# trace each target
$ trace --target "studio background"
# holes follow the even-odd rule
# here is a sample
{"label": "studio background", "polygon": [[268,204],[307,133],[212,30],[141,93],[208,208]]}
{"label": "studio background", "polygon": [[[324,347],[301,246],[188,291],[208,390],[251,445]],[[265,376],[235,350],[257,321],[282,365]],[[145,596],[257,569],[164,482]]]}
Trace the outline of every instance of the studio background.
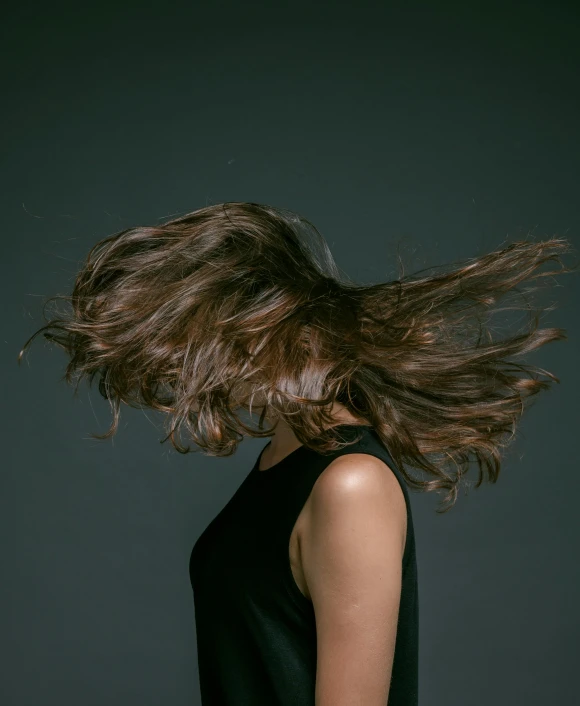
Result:
{"label": "studio background", "polygon": [[[266,440],[250,439],[229,459],[177,454],[163,438],[162,421],[154,413],[122,408],[120,431],[111,442],[88,437],[109,427],[109,408],[96,389],[82,385],[77,398],[62,381],[65,353],[38,338],[18,368],[16,357],[25,339],[42,324],[42,302],[50,295],[69,292],[78,266],[96,240],[127,227],[156,223],[211,203],[252,200],[295,210],[310,219],[325,236],[340,267],[361,283],[396,278],[398,247],[411,270],[482,255],[519,236],[579,238],[579,12],[573,3],[364,3],[157,3],[17,5],[4,15],[2,30],[2,284],[3,292],[0,535],[2,543],[0,701],[4,706],[186,706],[199,704],[194,612],[187,565],[194,541],[240,485]],[[566,327],[570,340],[549,345],[527,358],[561,379],[529,409],[505,458],[498,483],[461,496],[451,513],[436,515],[439,496],[412,494],[418,557],[420,601],[420,701],[423,706],[574,704],[579,631],[577,486],[579,281],[566,275],[537,302],[556,301],[558,309],[542,318],[542,325]]]}

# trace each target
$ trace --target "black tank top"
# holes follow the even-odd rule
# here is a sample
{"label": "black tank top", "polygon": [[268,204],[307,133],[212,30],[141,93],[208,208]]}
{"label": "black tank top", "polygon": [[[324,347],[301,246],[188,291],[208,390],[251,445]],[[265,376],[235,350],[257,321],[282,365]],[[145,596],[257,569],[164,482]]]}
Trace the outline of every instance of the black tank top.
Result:
{"label": "black tank top", "polygon": [[402,565],[402,589],[388,706],[415,706],[418,702],[418,597],[415,543],[408,487],[373,427],[342,424],[337,429],[344,440],[351,440],[362,434],[359,442],[328,454],[320,454],[302,445],[266,471],[258,470],[261,453],[251,470],[227,504],[199,537],[191,553],[189,571],[193,590],[201,697],[203,706],[314,706],[317,644],[313,604],[298,588],[290,567],[289,544],[293,527],[319,475],[338,456],[350,453],[366,453],[381,458],[392,470],[403,489],[407,510],[407,533]]}

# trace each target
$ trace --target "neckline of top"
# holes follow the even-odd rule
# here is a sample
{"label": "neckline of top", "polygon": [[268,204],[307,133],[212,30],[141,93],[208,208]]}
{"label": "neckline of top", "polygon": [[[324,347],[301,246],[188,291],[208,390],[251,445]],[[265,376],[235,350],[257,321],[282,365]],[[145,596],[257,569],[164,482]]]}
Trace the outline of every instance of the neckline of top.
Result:
{"label": "neckline of top", "polygon": [[[306,445],[302,444],[274,464],[265,469],[260,469],[259,467],[261,458],[266,448],[270,447],[271,441],[263,447],[256,460],[252,472],[260,476],[265,476],[277,470],[289,460],[294,460],[300,453],[310,449]],[[362,428],[363,430],[372,429],[372,425],[362,424],[345,423],[336,425],[332,428]]]}

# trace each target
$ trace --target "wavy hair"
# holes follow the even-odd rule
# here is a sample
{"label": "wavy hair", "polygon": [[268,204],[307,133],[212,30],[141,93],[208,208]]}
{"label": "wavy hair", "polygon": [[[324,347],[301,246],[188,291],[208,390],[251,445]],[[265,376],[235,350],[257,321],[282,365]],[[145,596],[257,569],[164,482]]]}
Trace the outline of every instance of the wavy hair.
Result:
{"label": "wavy hair", "polygon": [[[495,484],[499,475],[502,449],[511,441],[529,399],[558,379],[551,373],[521,361],[523,355],[549,342],[567,338],[564,328],[538,328],[542,312],[554,307],[532,309],[525,295],[538,287],[519,291],[519,284],[573,270],[564,266],[560,256],[572,249],[565,239],[517,241],[494,252],[427,274],[425,270],[390,281],[367,285],[356,284],[338,268],[323,237],[308,220],[290,211],[256,203],[232,202],[204,207],[159,225],[128,228],[103,239],[92,248],[77,275],[71,296],[52,296],[47,303],[63,299],[69,303],[26,341],[17,360],[39,333],[66,350],[69,360],[63,378],[69,383],[99,376],[99,391],[110,403],[113,419],[107,432],[90,436],[102,440],[117,432],[121,404],[167,412],[169,440],[181,454],[192,450],[177,438],[183,428],[207,455],[231,456],[244,436],[263,437],[273,434],[264,424],[265,418],[280,418],[289,424],[300,442],[323,454],[346,446],[332,426],[331,407],[336,402],[369,421],[411,487],[423,491],[447,490],[444,513],[455,503],[460,483],[473,459],[479,466],[478,488],[485,478]],[[529,310],[528,325],[499,340],[489,320],[500,298],[514,293],[524,296],[525,304],[508,308]],[[241,420],[239,410],[253,410],[258,399],[261,412],[257,427]],[[431,478],[416,478],[407,467],[425,471]],[[560,267],[542,272],[538,269],[550,260]]]}

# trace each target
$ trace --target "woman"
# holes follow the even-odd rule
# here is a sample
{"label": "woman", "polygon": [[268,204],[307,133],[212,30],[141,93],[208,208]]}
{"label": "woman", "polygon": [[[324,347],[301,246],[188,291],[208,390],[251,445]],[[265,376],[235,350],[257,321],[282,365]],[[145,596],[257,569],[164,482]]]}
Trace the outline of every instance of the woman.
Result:
{"label": "woman", "polygon": [[[117,432],[121,402],[167,412],[169,440],[182,454],[192,450],[177,439],[182,429],[209,455],[231,456],[244,436],[272,437],[232,498],[195,543],[190,564],[196,619],[201,694],[204,706],[314,705],[319,706],[410,706],[418,703],[418,611],[415,545],[408,487],[423,491],[447,491],[445,512],[455,503],[462,479],[473,459],[479,466],[479,481],[497,482],[502,448],[512,439],[526,402],[557,377],[516,359],[550,341],[566,338],[563,329],[538,329],[539,310],[526,329],[497,339],[488,320],[498,299],[517,292],[519,283],[565,271],[559,256],[571,249],[566,240],[522,241],[432,276],[402,276],[388,283],[358,286],[338,270],[323,238],[309,222],[290,211],[244,202],[211,205],[157,226],[130,228],[105,239],[93,247],[75,282],[70,311],[60,312],[29,339],[20,355],[40,331],[69,352],[65,380],[99,377],[99,390],[110,402],[114,420],[103,439]],[[556,260],[561,268],[539,273],[540,266]],[[408,468],[422,470],[428,478],[415,477]]]}

